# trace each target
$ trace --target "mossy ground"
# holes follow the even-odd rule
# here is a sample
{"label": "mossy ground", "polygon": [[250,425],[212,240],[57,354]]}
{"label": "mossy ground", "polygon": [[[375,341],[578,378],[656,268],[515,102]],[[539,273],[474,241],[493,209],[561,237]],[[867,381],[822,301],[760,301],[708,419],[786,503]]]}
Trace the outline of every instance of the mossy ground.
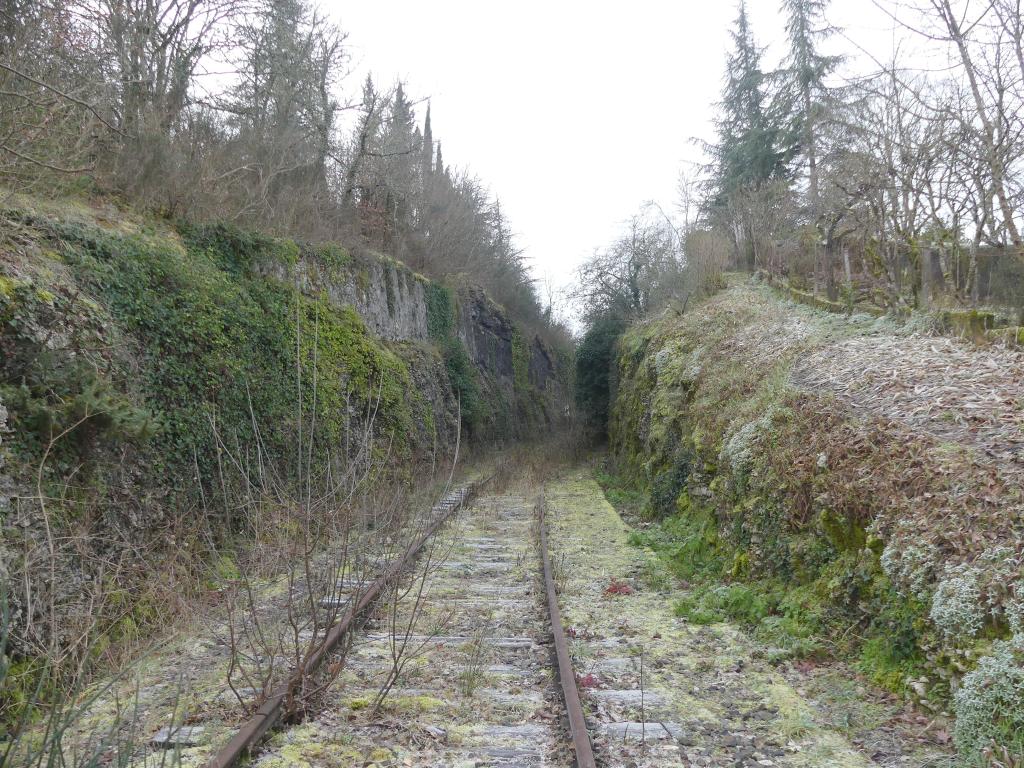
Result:
{"label": "mossy ground", "polygon": [[[750,735],[762,750],[780,749],[783,753],[772,758],[777,765],[872,765],[871,748],[884,765],[937,765],[949,762],[942,748],[920,742],[908,726],[900,728],[901,702],[876,690],[841,665],[807,664],[803,668],[779,664],[776,648],[741,628],[767,611],[765,596],[736,584],[728,587],[696,622],[691,611],[680,611],[677,606],[693,604],[710,574],[706,568],[681,567],[685,560],[666,556],[664,548],[653,550],[646,546],[665,534],[649,526],[639,530],[628,525],[605,498],[589,471],[580,471],[546,489],[554,552],[566,558],[560,590],[567,621],[576,637],[573,649],[580,676],[591,671],[600,680],[611,656],[643,656],[648,691],[665,695],[672,705],[658,717],[676,719],[697,737],[692,751],[708,748],[714,760],[727,760],[735,750],[737,734]],[[633,588],[633,594],[609,595],[606,586],[614,580],[626,580]],[[877,746],[889,740],[887,751]],[[607,677],[609,687],[620,685]]]}

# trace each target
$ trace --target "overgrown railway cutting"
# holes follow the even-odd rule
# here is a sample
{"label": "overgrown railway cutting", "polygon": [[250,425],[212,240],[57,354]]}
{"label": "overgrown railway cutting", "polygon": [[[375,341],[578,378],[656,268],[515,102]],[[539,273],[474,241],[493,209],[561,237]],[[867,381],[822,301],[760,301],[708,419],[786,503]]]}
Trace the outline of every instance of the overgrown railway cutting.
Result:
{"label": "overgrown railway cutting", "polygon": [[[580,766],[586,768],[598,766],[592,743],[626,745],[643,756],[639,766],[681,765],[676,739],[679,727],[634,717],[610,723],[586,718],[568,638],[559,613],[559,557],[549,554],[543,505],[536,498],[512,494],[477,496],[473,504],[436,535],[448,538],[446,559],[433,563],[418,582],[405,587],[405,599],[377,604],[369,630],[355,638],[345,657],[345,668],[317,716],[272,738],[255,759],[255,765],[270,768],[298,765],[394,765],[425,768]],[[615,694],[630,702],[644,698],[642,689],[602,691],[592,702],[606,712],[602,696]],[[622,765],[620,749],[604,749],[601,765]]]}
{"label": "overgrown railway cutting", "polygon": [[[492,489],[469,502],[470,489],[458,489],[399,536],[388,526],[341,571],[329,571],[327,596],[319,583],[308,599],[293,597],[311,590],[304,580],[261,594],[261,621],[279,618],[282,611],[337,600],[327,633],[312,630],[297,656],[304,664],[259,690],[239,689],[233,695],[254,703],[244,722],[223,678],[223,663],[240,653],[275,653],[268,645],[239,650],[224,643],[223,627],[215,623],[139,673],[138,724],[151,742],[144,752],[127,744],[132,765],[228,766],[243,760],[261,768],[441,768],[524,768],[700,766],[704,768],[831,765],[852,768],[942,765],[934,761],[903,763],[902,744],[883,748],[890,726],[861,729],[856,745],[805,697],[806,678],[793,680],[731,626],[695,626],[673,613],[673,599],[687,586],[649,580],[651,553],[628,544],[629,530],[586,470],[574,470],[542,483],[521,478],[512,491]],[[172,706],[178,730],[156,725],[167,720]],[[184,687],[173,682],[184,671],[193,675]],[[873,744],[871,759],[857,746],[862,742]]]}

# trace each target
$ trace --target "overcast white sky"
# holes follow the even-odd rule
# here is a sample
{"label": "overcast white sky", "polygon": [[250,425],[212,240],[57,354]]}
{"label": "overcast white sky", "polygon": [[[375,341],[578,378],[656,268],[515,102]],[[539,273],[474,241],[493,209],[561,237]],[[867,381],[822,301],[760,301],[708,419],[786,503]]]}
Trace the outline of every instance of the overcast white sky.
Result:
{"label": "overcast white sky", "polygon": [[[354,93],[367,70],[381,86],[402,78],[413,97],[431,99],[434,137],[442,142],[446,163],[469,168],[498,195],[538,278],[565,285],[582,259],[611,240],[620,224],[649,199],[672,211],[680,169],[702,158],[692,138],[712,139],[714,105],[720,94],[730,26],[737,12],[733,0],[633,0],[629,2],[582,2],[562,0],[521,0],[511,3],[452,0],[353,3],[325,0],[325,7],[348,33],[355,72],[346,87]],[[869,0],[834,0],[830,18],[848,37],[884,59],[892,55],[893,22]],[[758,43],[769,47],[764,64],[770,69],[784,52],[784,25],[779,0],[749,0],[748,5]],[[854,43],[838,38],[834,47],[855,55]],[[426,105],[416,110],[421,121]]]}

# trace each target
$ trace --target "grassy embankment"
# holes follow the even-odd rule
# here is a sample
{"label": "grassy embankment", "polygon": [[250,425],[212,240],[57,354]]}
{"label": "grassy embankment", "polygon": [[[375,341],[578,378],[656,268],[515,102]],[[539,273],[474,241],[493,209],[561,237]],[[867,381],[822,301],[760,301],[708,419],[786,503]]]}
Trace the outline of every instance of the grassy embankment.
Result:
{"label": "grassy embankment", "polygon": [[617,385],[610,421],[610,473],[601,478],[611,500],[656,522],[632,539],[657,551],[676,577],[690,583],[691,590],[674,608],[694,624],[729,620],[745,625],[782,660],[795,657],[849,658],[873,683],[905,694],[919,706],[938,712],[951,708],[958,717],[954,737],[965,760],[976,759],[993,742],[1018,753],[1024,746],[1024,677],[1020,651],[1019,565],[1011,554],[1020,550],[1021,532],[1009,521],[1023,499],[1018,477],[1006,475],[986,457],[983,447],[926,433],[900,416],[861,413],[829,387],[805,385],[808,355],[838,350],[846,340],[907,334],[883,318],[835,316],[787,303],[765,287],[735,285],[681,317],[668,314],[628,330],[618,346]]}

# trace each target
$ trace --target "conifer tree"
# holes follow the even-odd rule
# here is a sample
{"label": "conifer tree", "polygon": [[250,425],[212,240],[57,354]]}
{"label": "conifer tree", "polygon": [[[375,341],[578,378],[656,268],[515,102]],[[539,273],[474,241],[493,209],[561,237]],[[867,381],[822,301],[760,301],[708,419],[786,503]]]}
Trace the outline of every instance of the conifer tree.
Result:
{"label": "conifer tree", "polygon": [[735,26],[731,33],[734,48],[727,61],[727,78],[721,106],[723,114],[718,123],[719,143],[716,148],[718,193],[725,196],[744,188],[758,188],[765,182],[786,176],[785,156],[781,148],[782,131],[768,102],[766,76],[761,67],[761,50],[757,47],[749,21],[745,1],[741,0]]}
{"label": "conifer tree", "polygon": [[768,98],[767,78],[761,67],[761,52],[754,39],[745,2],[741,0],[732,34],[733,49],[727,60],[727,76],[717,124],[718,143],[711,148],[714,159],[709,200],[712,214],[725,219],[729,230],[734,233],[736,249],[752,270],[756,262],[757,208],[765,208],[764,197],[773,182],[785,180],[788,176],[787,157],[784,146],[785,136],[778,113]]}
{"label": "conifer tree", "polygon": [[437,144],[436,159],[434,169],[436,176],[443,179],[447,177],[447,170],[444,164],[441,144],[440,140]]}
{"label": "conifer tree", "polygon": [[797,145],[796,149],[803,158],[808,174],[808,205],[813,221],[820,213],[818,164],[820,148],[820,136],[819,127],[829,106],[829,90],[824,80],[841,62],[841,57],[820,54],[820,45],[836,31],[824,19],[829,0],[783,0],[782,10],[788,15],[786,29],[790,47],[786,62],[786,82],[794,103],[791,108],[792,122],[791,128]]}
{"label": "conifer tree", "polygon": [[420,167],[421,176],[425,189],[428,185],[428,180],[432,174],[433,158],[433,139],[431,121],[431,109],[428,103],[424,124],[422,139],[422,144],[420,162]]}
{"label": "conifer tree", "polygon": [[381,116],[383,99],[376,89],[370,73],[364,82],[359,117],[353,136],[351,156],[346,172],[346,179],[342,202],[344,208],[348,209],[355,201],[357,191],[362,190],[362,197],[366,196],[369,185],[367,181],[369,157],[377,153],[382,120]]}
{"label": "conifer tree", "polygon": [[415,176],[420,146],[412,105],[405,93],[403,85],[400,81],[397,86],[392,100],[390,114],[384,126],[382,141],[385,170],[384,175],[385,183],[392,197],[391,214],[394,223],[404,223],[405,216],[409,213],[409,204],[415,190]]}

